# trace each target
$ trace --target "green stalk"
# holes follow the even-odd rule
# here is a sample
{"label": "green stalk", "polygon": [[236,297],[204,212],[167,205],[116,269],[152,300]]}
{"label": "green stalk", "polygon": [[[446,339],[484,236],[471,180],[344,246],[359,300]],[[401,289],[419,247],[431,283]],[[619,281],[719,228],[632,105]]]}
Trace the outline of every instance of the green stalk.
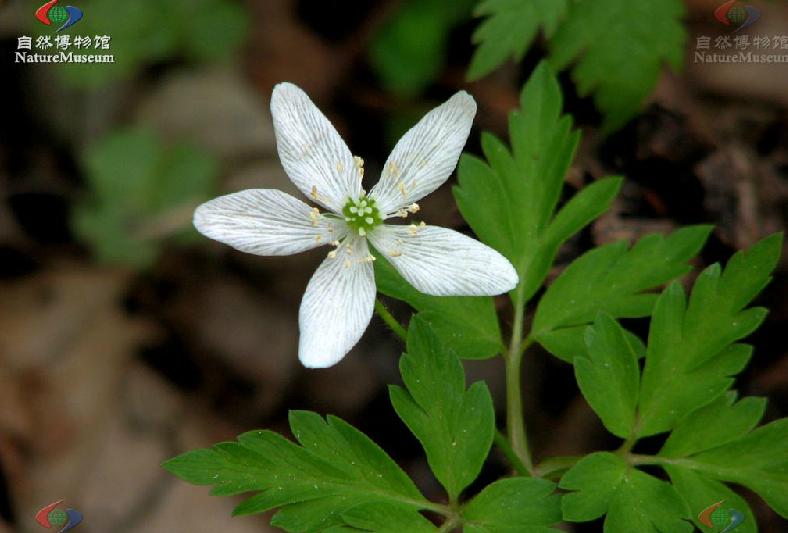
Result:
{"label": "green stalk", "polygon": [[523,402],[521,388],[521,362],[525,350],[530,343],[529,339],[523,340],[525,302],[522,284],[515,293],[514,304],[514,321],[511,341],[506,359],[507,432],[512,451],[529,473],[533,474],[533,466],[528,445],[523,410]]}
{"label": "green stalk", "polygon": [[407,331],[396,319],[379,299],[376,299],[375,304],[375,310],[380,317],[393,332],[404,342],[407,338]]}

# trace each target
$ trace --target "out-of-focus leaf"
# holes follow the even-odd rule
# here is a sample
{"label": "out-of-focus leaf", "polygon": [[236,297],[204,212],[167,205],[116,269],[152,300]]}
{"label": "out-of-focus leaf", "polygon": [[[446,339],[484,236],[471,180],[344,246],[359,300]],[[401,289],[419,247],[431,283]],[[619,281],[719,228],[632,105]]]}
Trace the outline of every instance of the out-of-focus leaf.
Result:
{"label": "out-of-focus leaf", "polygon": [[[593,94],[597,106],[605,115],[604,128],[608,131],[617,129],[636,114],[645,99],[653,89],[665,62],[677,70],[682,66],[686,31],[682,23],[685,12],[684,4],[679,0],[632,1],[628,0],[577,0],[572,3],[565,20],[561,23],[549,42],[551,63],[560,70],[574,62],[573,77],[581,95]],[[533,0],[522,0],[529,3]]]}
{"label": "out-of-focus leaf", "polygon": [[552,34],[567,11],[568,0],[482,0],[476,10],[476,15],[486,17],[473,35],[473,40],[477,45],[468,73],[468,78],[473,81],[487,74],[511,56],[519,62],[541,28],[548,37]]}
{"label": "out-of-focus leaf", "polygon": [[188,145],[165,146],[159,138],[149,130],[132,129],[116,132],[88,149],[84,165],[89,191],[73,212],[72,223],[78,236],[90,246],[99,261],[127,264],[137,267],[146,267],[156,258],[160,242],[163,237],[188,235],[192,233],[189,222],[192,209],[211,195],[218,170],[217,162],[203,151]]}
{"label": "out-of-focus leaf", "polygon": [[[115,80],[128,78],[147,65],[169,58],[183,58],[200,61],[224,60],[237,50],[247,33],[248,16],[241,4],[234,0],[137,0],[130,2],[116,2],[112,0],[93,0],[83,6],[84,18],[67,31],[69,36],[86,36],[92,39],[90,47],[79,49],[73,46],[63,51],[78,54],[112,54],[115,62],[96,64],[81,63],[77,64],[65,63],[57,65],[62,72],[66,81],[76,86],[96,87]],[[110,50],[95,49],[95,36],[111,37]],[[54,31],[35,22],[35,35],[51,35],[54,43]]]}
{"label": "out-of-focus leaf", "polygon": [[454,0],[450,2],[443,0],[409,0],[402,3],[393,16],[383,25],[370,46],[370,61],[377,75],[387,89],[404,97],[411,97],[418,94],[435,80],[445,62],[450,31],[460,22],[469,17],[474,0]]}

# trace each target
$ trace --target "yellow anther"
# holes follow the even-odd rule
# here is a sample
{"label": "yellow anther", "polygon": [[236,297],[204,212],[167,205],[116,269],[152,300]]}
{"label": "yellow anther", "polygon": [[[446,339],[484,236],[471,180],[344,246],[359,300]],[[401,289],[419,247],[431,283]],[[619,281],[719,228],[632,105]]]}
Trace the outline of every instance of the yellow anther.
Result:
{"label": "yellow anther", "polygon": [[426,227],[426,223],[422,220],[418,225],[414,223],[409,226],[409,231],[410,235],[415,236],[422,229]]}
{"label": "yellow anther", "polygon": [[310,195],[313,200],[317,200],[318,198],[317,186],[315,185],[313,185],[311,189]]}
{"label": "yellow anther", "polygon": [[402,256],[402,252],[398,250],[393,250],[388,254],[392,257],[398,257]]}
{"label": "yellow anther", "polygon": [[327,256],[329,259],[333,259],[336,258],[337,254],[337,250],[330,250],[332,251],[328,252]]}
{"label": "yellow anther", "polygon": [[355,156],[354,157],[354,161],[357,168],[359,172],[361,177],[363,178],[364,172],[364,161],[361,157]]}
{"label": "yellow anther", "polygon": [[421,210],[419,204],[414,202],[407,209],[407,211],[413,214],[414,214]]}
{"label": "yellow anther", "polygon": [[311,209],[310,215],[311,223],[314,228],[318,225],[318,220],[320,216],[320,212],[319,209],[315,207]]}

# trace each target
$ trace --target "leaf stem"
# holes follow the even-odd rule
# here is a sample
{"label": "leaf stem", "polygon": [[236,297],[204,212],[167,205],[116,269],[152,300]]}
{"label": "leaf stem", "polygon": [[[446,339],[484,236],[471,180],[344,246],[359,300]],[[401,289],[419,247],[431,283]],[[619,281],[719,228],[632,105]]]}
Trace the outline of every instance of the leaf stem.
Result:
{"label": "leaf stem", "polygon": [[528,470],[514,451],[511,446],[505,435],[503,435],[500,431],[496,431],[494,435],[494,441],[495,443],[517,473],[522,476],[529,476],[530,474]]}
{"label": "leaf stem", "polygon": [[585,456],[558,456],[545,459],[544,461],[534,466],[534,472],[536,476],[551,479],[559,479],[563,473],[568,470]]}
{"label": "leaf stem", "polygon": [[407,331],[396,319],[385,306],[380,299],[376,299],[375,304],[375,310],[380,317],[386,324],[403,342],[406,341],[407,335]]}
{"label": "leaf stem", "polygon": [[458,517],[454,516],[448,519],[440,528],[437,533],[448,533],[452,531],[460,525],[461,521]]}
{"label": "leaf stem", "polygon": [[523,355],[526,349],[531,342],[530,338],[523,340],[525,301],[522,284],[517,289],[514,300],[514,321],[512,331],[512,336],[508,354],[505,358],[506,362],[507,432],[512,451],[529,473],[533,474],[533,466],[528,446],[523,410],[523,402],[521,388],[521,364]]}

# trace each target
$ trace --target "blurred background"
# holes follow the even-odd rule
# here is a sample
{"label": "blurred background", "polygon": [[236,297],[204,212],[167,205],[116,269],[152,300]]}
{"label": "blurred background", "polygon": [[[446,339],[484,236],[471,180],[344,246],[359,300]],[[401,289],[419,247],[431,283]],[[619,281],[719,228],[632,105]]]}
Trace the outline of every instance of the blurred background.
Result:
{"label": "blurred background", "polygon": [[[158,468],[162,459],[263,426],[287,433],[286,409],[309,409],[341,416],[374,437],[410,473],[429,497],[442,498],[417,444],[389,407],[385,385],[398,381],[397,362],[402,346],[376,318],[353,353],[332,369],[306,371],[297,361],[297,310],[304,287],[326,250],[282,258],[248,256],[198,236],[189,226],[193,207],[217,194],[249,188],[278,188],[298,195],[279,165],[267,102],[274,84],[287,80],[304,87],[366,164],[372,182],[397,138],[425,112],[462,87],[476,96],[480,110],[466,150],[479,154],[479,132],[489,130],[506,139],[506,113],[518,105],[519,88],[545,52],[538,41],[520,64],[509,63],[477,82],[467,84],[464,77],[473,52],[474,0],[250,0],[78,1],[86,16],[71,34],[110,36],[114,64],[86,65],[15,64],[20,36],[53,35],[33,18],[37,1],[0,1],[0,75],[3,106],[0,122],[0,533],[39,531],[32,517],[40,507],[60,498],[86,515],[79,532],[269,532],[264,517],[229,518],[235,500],[209,497],[207,488],[187,486]],[[555,274],[574,257],[595,245],[697,222],[717,226],[697,265],[702,268],[786,226],[788,199],[788,65],[693,64],[697,36],[719,34],[712,12],[717,2],[688,0],[687,66],[680,74],[665,72],[641,115],[610,137],[599,134],[600,117],[589,98],[580,98],[567,74],[561,74],[567,107],[585,134],[566,186],[567,193],[606,174],[623,174],[628,178],[613,210],[563,248]],[[537,458],[615,447],[577,391],[571,367],[535,350],[524,365],[528,425]],[[772,309],[766,324],[752,337],[756,356],[736,384],[741,393],[768,396],[767,420],[788,415],[788,253],[758,304]],[[447,184],[423,202],[423,218],[433,224],[465,229]],[[788,35],[788,5],[777,2],[758,4],[764,15],[753,32],[771,35]],[[486,379],[502,407],[503,369],[499,361],[468,363],[469,380]],[[786,531],[785,524],[754,496],[753,506],[766,532]],[[483,475],[487,481],[506,472],[504,461],[494,453]],[[588,524],[567,531],[599,531],[600,524]],[[404,321],[408,310],[391,304]]]}

